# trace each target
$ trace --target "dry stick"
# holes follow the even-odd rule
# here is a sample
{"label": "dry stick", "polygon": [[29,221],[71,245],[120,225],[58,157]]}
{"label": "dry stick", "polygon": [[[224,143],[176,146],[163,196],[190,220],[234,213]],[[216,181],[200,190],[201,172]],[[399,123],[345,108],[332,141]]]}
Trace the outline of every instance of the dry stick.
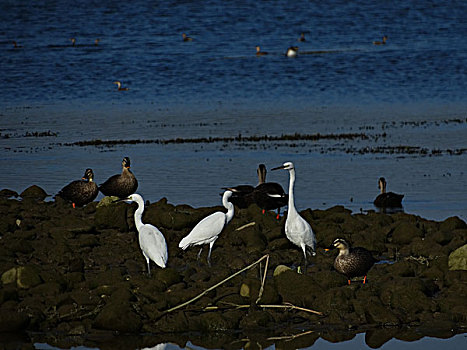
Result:
{"label": "dry stick", "polygon": [[232,275],[221,281],[215,285],[207,289],[198,295],[191,299],[170,309],[165,311],[163,314],[164,315],[171,312],[181,308],[199,299],[204,295],[226,282],[240,274],[245,271],[260,263],[262,260],[270,258],[268,254],[262,257],[257,261],[237,272]]}
{"label": "dry stick", "polygon": [[270,337],[266,339],[268,340],[284,340],[289,341],[295,339],[295,338],[310,334],[316,332],[312,330],[308,330],[310,331],[302,332],[304,333],[295,334],[288,336],[274,337]]}
{"label": "dry stick", "polygon": [[[321,312],[317,311],[293,305],[293,304],[287,302],[283,302],[285,303],[281,305],[265,305],[259,304],[258,307],[261,308],[274,308],[289,309],[303,311],[315,314],[322,316],[324,314]],[[251,305],[241,305],[226,303],[227,304],[231,305],[238,309],[242,309],[251,307]],[[209,307],[209,310],[214,310],[219,307],[210,306],[212,307]],[[207,311],[208,307],[204,309]]]}
{"label": "dry stick", "polygon": [[268,269],[269,255],[267,255],[264,272],[262,281],[257,300],[256,299],[255,304],[258,304],[262,296],[264,290],[264,286],[266,278],[267,271]]}

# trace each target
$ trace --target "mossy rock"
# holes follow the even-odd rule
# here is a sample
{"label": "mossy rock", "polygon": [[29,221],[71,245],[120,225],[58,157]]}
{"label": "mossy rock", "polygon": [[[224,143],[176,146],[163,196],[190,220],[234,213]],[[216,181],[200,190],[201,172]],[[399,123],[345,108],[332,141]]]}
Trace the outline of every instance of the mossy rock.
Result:
{"label": "mossy rock", "polygon": [[467,244],[466,244],[461,247],[457,249],[449,255],[449,260],[448,262],[449,270],[467,270]]}
{"label": "mossy rock", "polygon": [[131,303],[121,301],[119,302],[111,302],[106,305],[96,317],[93,323],[93,327],[99,329],[118,331],[124,333],[138,333],[142,326],[142,322],[136,313],[132,311]]}
{"label": "mossy rock", "polygon": [[273,278],[278,292],[283,301],[291,303],[294,305],[309,308],[314,308],[314,301],[318,295],[323,294],[323,289],[314,281],[312,277],[294,272],[295,271],[284,271]]}
{"label": "mossy rock", "polygon": [[2,189],[0,192],[0,198],[5,198],[18,197],[18,193],[15,191],[8,189]]}
{"label": "mossy rock", "polygon": [[455,216],[456,217],[451,217],[447,219],[440,223],[440,230],[449,232],[458,229],[467,229],[467,224],[462,220],[459,217]]}
{"label": "mossy rock", "polygon": [[27,289],[32,288],[42,283],[41,277],[34,267],[28,266],[22,266],[17,268],[17,286],[22,289]]}
{"label": "mossy rock", "polygon": [[392,243],[400,245],[404,245],[408,244],[416,237],[423,237],[423,233],[421,229],[415,224],[410,222],[402,222],[395,228],[392,234]]}
{"label": "mossy rock", "polygon": [[32,185],[23,191],[20,195],[21,198],[26,199],[26,198],[36,200],[44,200],[48,195],[42,188],[36,185]]}
{"label": "mossy rock", "polygon": [[95,224],[97,228],[101,229],[105,229],[110,228],[117,229],[122,232],[129,232],[129,227],[127,215],[128,215],[127,211],[129,207],[126,203],[114,203],[106,206],[98,206],[96,209],[95,220]]}

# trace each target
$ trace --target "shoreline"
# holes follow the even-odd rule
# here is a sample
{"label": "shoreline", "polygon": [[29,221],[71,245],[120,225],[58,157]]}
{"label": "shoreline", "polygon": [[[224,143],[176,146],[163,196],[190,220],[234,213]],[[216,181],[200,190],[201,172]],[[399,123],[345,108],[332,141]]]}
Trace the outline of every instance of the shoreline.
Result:
{"label": "shoreline", "polygon": [[[152,276],[147,276],[145,263],[138,244],[133,219],[134,205],[119,203],[106,206],[94,202],[83,208],[72,209],[70,204],[62,201],[42,201],[33,190],[21,200],[0,198],[0,209],[3,217],[0,271],[2,278],[0,323],[2,331],[16,332],[27,331],[32,339],[41,334],[59,334],[62,341],[74,339],[76,345],[89,343],[89,338],[119,334],[148,334],[163,337],[175,333],[175,343],[190,340],[181,333],[233,331],[236,336],[260,332],[266,345],[268,338],[294,334],[293,329],[315,329],[314,334],[305,336],[311,344],[328,331],[339,329],[356,333],[372,329],[381,345],[410,327],[428,335],[445,337],[465,332],[467,325],[467,308],[463,302],[466,291],[467,271],[449,271],[448,263],[450,255],[467,241],[467,224],[456,216],[439,222],[404,213],[386,214],[377,213],[353,214],[341,205],[332,208],[301,211],[303,217],[311,224],[318,240],[317,255],[312,258],[306,274],[299,274],[294,270],[300,262],[301,252],[286,239],[283,231],[284,217],[277,221],[273,213],[262,214],[256,206],[236,211],[233,219],[217,240],[212,253],[212,269],[206,265],[206,248],[198,263],[196,247],[183,252],[178,247],[178,242],[199,220],[220,207],[193,208],[187,205],[171,205],[164,198],[147,206],[142,221],[156,225],[166,237],[169,251],[168,268],[161,269],[152,265]],[[332,268],[335,255],[323,251],[337,237],[346,238],[355,246],[367,247],[377,259],[392,262],[376,264],[369,272],[367,285],[355,280],[349,287],[345,278]],[[215,289],[181,311],[166,312],[171,308],[184,302],[257,260],[266,254],[270,257],[261,302],[256,304],[261,284],[257,267],[247,271]],[[322,312],[322,316],[295,309],[282,310],[264,309],[257,305],[281,305],[285,303]],[[284,272],[273,275],[279,265],[285,265]],[[248,305],[245,311],[233,305]]]}

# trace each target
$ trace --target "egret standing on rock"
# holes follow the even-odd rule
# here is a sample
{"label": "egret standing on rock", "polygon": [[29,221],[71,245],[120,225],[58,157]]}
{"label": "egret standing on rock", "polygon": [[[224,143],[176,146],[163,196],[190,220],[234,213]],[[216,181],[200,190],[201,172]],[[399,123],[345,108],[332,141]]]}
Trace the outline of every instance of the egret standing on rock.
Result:
{"label": "egret standing on rock", "polygon": [[135,225],[137,229],[138,233],[139,244],[147,263],[148,273],[150,276],[150,260],[151,260],[162,268],[165,268],[168,260],[168,251],[166,241],[163,235],[158,228],[150,224],[144,224],[142,221],[142,215],[144,211],[144,201],[141,195],[134,193],[127,198],[122,200],[129,203],[134,202],[138,203],[138,207],[134,214]]}
{"label": "egret standing on rock", "polygon": [[307,265],[307,247],[311,248],[313,256],[315,254],[316,238],[311,227],[307,221],[300,216],[295,207],[294,202],[294,193],[293,193],[295,178],[295,170],[292,162],[285,162],[282,166],[271,169],[276,170],[281,169],[288,170],[290,175],[288,201],[288,212],[285,224],[285,232],[288,239],[294,244],[302,248],[305,261],[305,270]]}
{"label": "egret standing on rock", "polygon": [[136,178],[130,169],[130,161],[129,157],[124,157],[122,161],[122,173],[112,176],[99,186],[99,190],[106,196],[116,196],[120,198],[125,198],[132,194],[136,192],[138,186],[138,182]]}
{"label": "egret standing on rock", "polygon": [[[211,265],[210,260],[212,248],[219,235],[223,229],[231,220],[234,214],[234,205],[228,200],[232,195],[232,191],[226,190],[223,195],[222,202],[224,206],[228,211],[226,213],[218,211],[206,217],[197,224],[186,237],[181,240],[178,247],[184,250],[191,246],[209,244],[209,251],[207,261],[210,267]],[[198,254],[198,260],[202,251],[202,246]]]}

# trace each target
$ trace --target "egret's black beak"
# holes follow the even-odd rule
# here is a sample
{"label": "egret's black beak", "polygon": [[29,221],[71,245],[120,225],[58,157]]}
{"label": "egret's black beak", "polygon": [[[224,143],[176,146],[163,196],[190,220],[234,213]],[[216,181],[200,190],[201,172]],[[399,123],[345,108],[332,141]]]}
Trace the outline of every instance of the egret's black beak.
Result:
{"label": "egret's black beak", "polygon": [[283,169],[286,167],[283,165],[281,166],[270,169],[273,171],[274,170],[278,170]]}
{"label": "egret's black beak", "polygon": [[128,198],[121,198],[114,200],[113,203],[120,202],[128,200]]}

